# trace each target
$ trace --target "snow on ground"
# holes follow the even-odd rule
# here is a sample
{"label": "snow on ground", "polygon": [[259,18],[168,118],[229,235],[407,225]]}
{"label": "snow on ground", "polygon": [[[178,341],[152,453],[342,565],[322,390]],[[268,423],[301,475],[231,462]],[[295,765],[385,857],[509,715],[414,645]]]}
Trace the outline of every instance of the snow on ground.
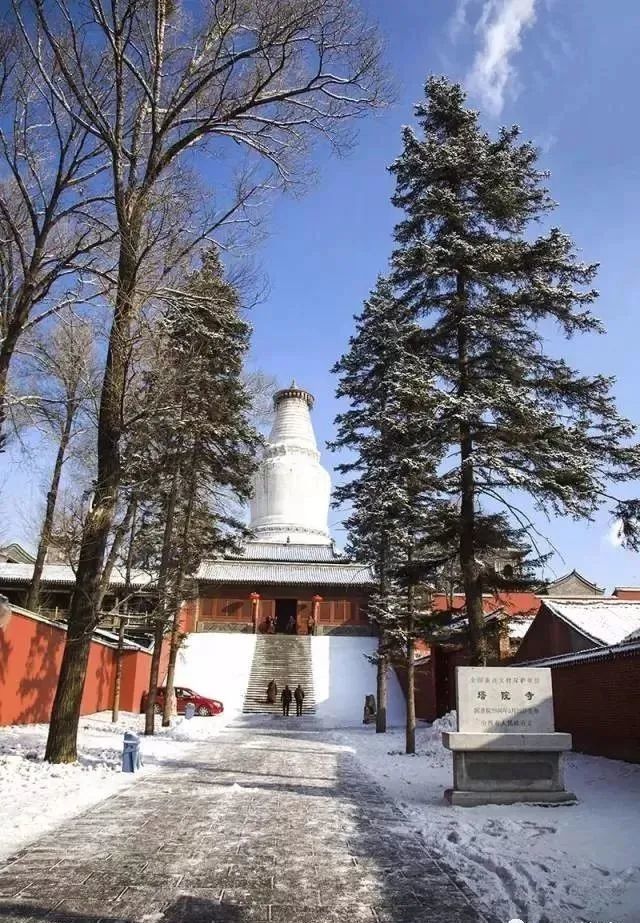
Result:
{"label": "snow on ground", "polygon": [[[81,718],[78,739],[78,763],[66,765],[51,765],[43,761],[48,725],[44,724],[0,727],[0,859],[5,858],[55,827],[63,820],[108,797],[141,775],[120,772],[123,737],[124,731],[142,732],[144,725],[144,715],[123,712],[118,723],[113,726],[110,712],[103,712]],[[141,773],[152,771],[154,767],[185,752],[193,744],[216,735],[234,716],[233,710],[226,711],[222,716],[190,719],[176,718],[172,728],[162,729],[159,725],[156,736],[141,739],[141,751],[145,765]]]}
{"label": "snow on ground", "polygon": [[[365,698],[367,694],[376,694],[376,666],[366,658],[377,650],[378,639],[373,637],[350,637],[325,635],[311,638],[313,677],[317,716],[325,727],[357,726],[361,724]],[[390,726],[403,724],[405,719],[405,699],[394,671],[388,671],[388,696],[387,719]]]}
{"label": "snow on ground", "polygon": [[193,688],[199,694],[221,700],[225,707],[225,711],[241,711],[250,674],[256,639],[256,634],[226,632],[203,632],[189,634],[181,646],[176,667],[175,685]]}
{"label": "snow on ground", "polygon": [[576,806],[550,807],[520,805],[453,808],[443,801],[443,791],[452,784],[451,754],[441,745],[440,730],[455,727],[449,715],[432,727],[418,727],[416,756],[404,755],[404,731],[395,730],[377,736],[372,726],[340,732],[340,740],[354,750],[366,770],[396,799],[412,824],[421,831],[430,850],[458,874],[485,903],[497,920],[521,919],[525,923],[577,923],[581,921],[611,921],[615,923],[639,923],[640,914],[640,765],[570,753],[566,766],[566,787],[577,794],[579,802]]}

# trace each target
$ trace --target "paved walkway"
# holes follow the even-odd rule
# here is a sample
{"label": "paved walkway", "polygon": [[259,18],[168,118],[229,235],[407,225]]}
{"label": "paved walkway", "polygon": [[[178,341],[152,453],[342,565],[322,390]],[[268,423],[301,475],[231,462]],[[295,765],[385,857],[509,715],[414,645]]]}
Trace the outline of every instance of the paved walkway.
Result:
{"label": "paved walkway", "polygon": [[321,733],[299,727],[290,733],[279,724],[256,722],[254,726],[231,728],[209,743],[191,751],[183,762],[176,762],[131,786],[48,835],[0,869],[0,923],[207,923],[332,923],[481,923],[484,919],[410,831],[379,788],[364,778],[355,759]]}

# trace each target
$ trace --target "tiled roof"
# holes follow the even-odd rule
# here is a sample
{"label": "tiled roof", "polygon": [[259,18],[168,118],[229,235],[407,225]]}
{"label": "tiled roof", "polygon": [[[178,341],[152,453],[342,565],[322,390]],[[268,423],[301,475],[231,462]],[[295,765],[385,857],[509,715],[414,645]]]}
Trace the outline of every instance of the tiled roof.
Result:
{"label": "tiled roof", "polygon": [[[502,610],[508,615],[535,616],[540,606],[540,598],[532,592],[523,592],[503,590],[490,594],[483,594],[482,601],[484,615],[492,614],[497,610]],[[465,605],[465,593],[448,594],[444,593],[435,593],[433,597],[433,607],[435,611],[444,612],[451,610],[463,610]]]}
{"label": "tiled roof", "polygon": [[197,574],[197,579],[203,582],[256,584],[291,584],[315,587],[325,586],[358,587],[372,587],[376,581],[370,567],[359,564],[337,562],[333,563],[271,562],[244,560],[211,560],[202,563]]}
{"label": "tiled roof", "polygon": [[336,551],[332,544],[312,544],[290,543],[260,542],[247,542],[239,555],[229,555],[228,558],[241,558],[247,560],[275,561],[320,562],[330,563],[336,561],[343,561],[344,557]]}
{"label": "tiled roof", "polygon": [[551,657],[528,661],[518,662],[518,667],[529,666],[544,667],[569,666],[580,663],[600,661],[630,656],[640,656],[640,641],[626,641],[619,644],[601,646],[585,650],[557,655]]}
{"label": "tiled roof", "polygon": [[590,591],[595,595],[602,595],[604,592],[604,588],[600,587],[596,584],[590,581],[574,569],[569,573],[562,576],[550,582],[544,590],[545,595],[552,596],[563,596],[561,588],[564,583],[573,579]]}
{"label": "tiled roof", "polygon": [[[16,564],[2,562],[0,566],[0,584],[6,585],[11,584],[25,585],[30,582],[33,572],[33,564]],[[75,571],[70,565],[44,565],[42,577],[42,583],[46,586],[71,586],[75,584]],[[133,571],[130,585],[137,588],[142,588],[150,585],[154,581],[150,575],[141,571]],[[118,569],[114,567],[109,586],[114,587],[122,587],[125,583],[124,573]]]}
{"label": "tiled roof", "polygon": [[595,644],[608,645],[619,644],[640,628],[640,602],[628,601],[611,598],[597,598],[580,600],[545,600],[544,605],[554,614]]}
{"label": "tiled roof", "polygon": [[1,548],[0,549],[0,560],[8,562],[31,564],[35,564],[35,557],[17,542],[13,542]]}
{"label": "tiled roof", "polygon": [[617,598],[627,600],[640,600],[640,587],[616,587],[613,591],[612,595]]}

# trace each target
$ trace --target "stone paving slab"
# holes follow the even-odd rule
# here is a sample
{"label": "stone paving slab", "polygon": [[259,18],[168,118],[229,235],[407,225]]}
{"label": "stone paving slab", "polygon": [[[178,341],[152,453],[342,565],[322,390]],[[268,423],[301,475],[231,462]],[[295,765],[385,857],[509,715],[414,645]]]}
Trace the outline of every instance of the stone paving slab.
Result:
{"label": "stone paving slab", "polygon": [[486,923],[485,918],[424,846],[380,788],[364,777],[355,759],[307,721],[297,727],[289,722],[233,726],[214,739],[77,817],[0,867],[0,923],[334,923]]}

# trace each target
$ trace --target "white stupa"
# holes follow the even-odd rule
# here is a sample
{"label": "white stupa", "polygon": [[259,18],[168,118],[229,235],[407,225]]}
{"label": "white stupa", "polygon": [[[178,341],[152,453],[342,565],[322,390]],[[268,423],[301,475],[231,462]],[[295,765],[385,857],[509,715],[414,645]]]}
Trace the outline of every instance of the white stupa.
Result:
{"label": "white stupa", "polygon": [[275,420],[267,442],[265,453],[254,479],[250,526],[257,542],[327,545],[331,542],[328,525],[331,484],[329,473],[321,464],[310,414],[315,399],[310,393],[298,387],[294,380],[289,388],[278,391],[274,396]]}

